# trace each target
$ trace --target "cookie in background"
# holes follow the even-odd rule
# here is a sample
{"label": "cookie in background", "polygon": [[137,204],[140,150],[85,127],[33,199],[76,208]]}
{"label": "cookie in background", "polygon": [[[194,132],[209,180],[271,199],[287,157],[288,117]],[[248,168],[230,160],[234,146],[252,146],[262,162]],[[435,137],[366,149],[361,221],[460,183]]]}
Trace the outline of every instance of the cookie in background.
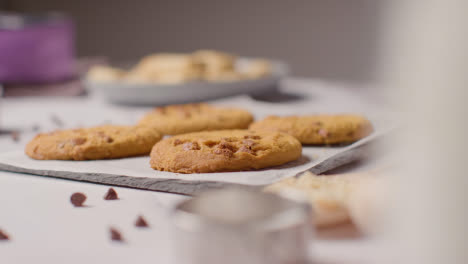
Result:
{"label": "cookie in background", "polygon": [[249,129],[261,131],[275,131],[287,133],[297,138],[303,144],[321,145],[328,144],[352,143],[369,135],[373,132],[373,127],[370,121],[363,116],[350,114],[342,114],[340,115],[315,115],[293,116],[287,116],[283,117],[277,116],[269,116],[263,120],[258,121],[250,125]]}
{"label": "cookie in background", "polygon": [[87,80],[98,82],[103,82],[122,81],[126,83],[147,84],[177,84],[195,81],[222,82],[228,82],[251,79],[256,79],[266,77],[272,74],[272,66],[270,61],[263,59],[252,59],[242,67],[237,66],[238,59],[236,55],[214,50],[199,50],[192,53],[157,53],[146,56],[139,61],[136,65],[127,71],[120,69],[107,66],[98,66],[92,67],[86,76]]}
{"label": "cookie in background", "polygon": [[159,107],[148,113],[139,121],[139,125],[146,126],[150,126],[155,128],[165,135],[174,135],[192,132],[217,130],[230,129],[246,129],[253,121],[253,116],[249,111],[238,108],[216,106],[204,103],[198,103],[194,104],[170,105],[169,106]]}

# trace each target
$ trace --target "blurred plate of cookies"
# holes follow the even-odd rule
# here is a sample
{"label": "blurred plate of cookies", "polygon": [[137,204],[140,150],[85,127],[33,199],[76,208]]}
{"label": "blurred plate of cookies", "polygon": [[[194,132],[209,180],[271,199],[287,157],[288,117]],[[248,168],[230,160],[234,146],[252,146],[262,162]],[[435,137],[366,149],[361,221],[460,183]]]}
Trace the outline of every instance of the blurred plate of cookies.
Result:
{"label": "blurred plate of cookies", "polygon": [[212,50],[199,50],[191,53],[157,53],[146,56],[137,63],[127,69],[101,65],[92,67],[88,72],[85,78],[85,84],[90,91],[96,91],[109,101],[120,104],[143,105],[152,105],[187,102],[198,101],[240,94],[254,94],[263,93],[276,88],[280,80],[288,74],[288,66],[282,62],[258,58],[251,58],[239,57],[223,52]]}

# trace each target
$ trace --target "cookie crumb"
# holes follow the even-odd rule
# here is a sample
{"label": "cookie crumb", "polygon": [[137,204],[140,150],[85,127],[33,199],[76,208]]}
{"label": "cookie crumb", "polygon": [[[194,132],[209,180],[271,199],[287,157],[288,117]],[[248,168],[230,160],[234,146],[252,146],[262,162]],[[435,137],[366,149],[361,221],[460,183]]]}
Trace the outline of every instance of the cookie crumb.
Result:
{"label": "cookie crumb", "polygon": [[105,195],[104,198],[104,200],[117,200],[119,199],[118,196],[117,192],[112,188],[109,188],[109,189]]}
{"label": "cookie crumb", "polygon": [[11,135],[12,140],[15,142],[19,142],[20,139],[20,135],[18,131],[12,131],[10,135]]}
{"label": "cookie crumb", "polygon": [[112,241],[116,241],[123,242],[123,239],[121,233],[116,229],[112,227],[108,230],[110,231],[111,239]]}
{"label": "cookie crumb", "polygon": [[9,235],[7,235],[4,231],[0,229],[0,241],[3,240],[10,240]]}
{"label": "cookie crumb", "polygon": [[144,216],[139,215],[141,216],[138,216],[137,221],[136,219],[135,226],[138,227],[149,227],[148,223],[147,222],[143,217]]}
{"label": "cookie crumb", "polygon": [[85,202],[86,198],[87,198],[85,194],[78,192],[74,193],[73,193],[70,199],[71,203],[76,207],[82,207],[84,202]]}

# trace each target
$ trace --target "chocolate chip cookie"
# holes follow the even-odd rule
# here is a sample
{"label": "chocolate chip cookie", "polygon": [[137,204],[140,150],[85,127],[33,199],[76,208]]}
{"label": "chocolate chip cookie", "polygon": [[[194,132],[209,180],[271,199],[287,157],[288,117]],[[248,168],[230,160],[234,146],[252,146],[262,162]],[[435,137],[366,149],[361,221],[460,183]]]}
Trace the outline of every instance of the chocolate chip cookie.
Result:
{"label": "chocolate chip cookie", "polygon": [[201,103],[197,104],[173,105],[156,108],[147,114],[140,120],[139,124],[156,128],[162,133],[166,135],[174,135],[192,132],[217,130],[228,129],[246,129],[253,120],[252,114],[245,110],[236,108],[220,107],[214,106],[207,104]]}
{"label": "chocolate chip cookie", "polygon": [[251,124],[250,129],[257,131],[274,131],[287,133],[297,138],[302,144],[331,144],[348,143],[356,141],[372,133],[373,129],[372,125],[369,120],[362,116],[349,114],[345,115],[321,115],[299,116],[290,116],[284,117],[270,116],[263,120]]}
{"label": "chocolate chip cookie", "polygon": [[43,133],[39,134],[26,145],[25,152],[30,158],[41,160],[90,160],[120,158],[132,156],[144,155],[149,153],[153,145],[161,139],[162,135],[154,128],[147,127],[106,125],[97,127],[68,130],[60,130],[49,133]]}
{"label": "chocolate chip cookie", "polygon": [[157,170],[184,173],[202,173],[235,171],[240,171],[258,169],[280,165],[297,159],[301,156],[302,148],[300,142],[292,136],[283,133],[273,132],[256,132],[245,130],[225,130],[221,131],[216,131],[192,133],[175,136],[161,141],[154,146],[150,155],[151,157],[150,163],[152,168]]}

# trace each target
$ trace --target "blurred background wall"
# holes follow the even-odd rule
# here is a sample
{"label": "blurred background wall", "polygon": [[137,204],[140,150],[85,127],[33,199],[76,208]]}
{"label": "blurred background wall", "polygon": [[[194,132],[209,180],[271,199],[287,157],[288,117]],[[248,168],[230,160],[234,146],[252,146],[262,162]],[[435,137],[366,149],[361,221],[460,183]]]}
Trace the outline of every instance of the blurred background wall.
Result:
{"label": "blurred background wall", "polygon": [[77,56],[106,56],[116,62],[133,61],[148,53],[163,51],[185,52],[201,48],[210,48],[223,50],[248,56],[256,56],[281,59],[290,63],[295,76],[322,78],[342,81],[367,82],[373,79],[378,42],[378,28],[380,1],[370,0],[295,0],[291,1],[277,0],[211,0],[187,1],[139,0],[0,0],[0,7],[4,10],[33,13],[48,11],[60,11],[68,13],[75,19],[77,28]]}

